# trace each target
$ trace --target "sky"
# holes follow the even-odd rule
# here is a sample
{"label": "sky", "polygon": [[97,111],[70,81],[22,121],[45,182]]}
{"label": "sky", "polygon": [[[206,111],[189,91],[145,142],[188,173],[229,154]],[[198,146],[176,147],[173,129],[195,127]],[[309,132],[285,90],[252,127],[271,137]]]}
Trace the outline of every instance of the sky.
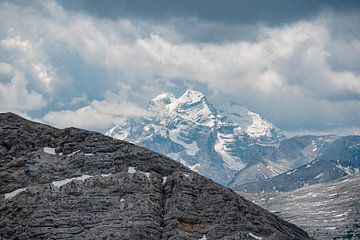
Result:
{"label": "sky", "polygon": [[0,112],[11,111],[31,119],[60,127],[74,126],[95,130],[104,131],[130,117],[148,116],[146,105],[151,98],[162,92],[171,92],[178,96],[188,88],[204,92],[211,103],[237,101],[251,110],[260,114],[289,134],[360,134],[360,1],[321,1],[255,0],[191,1],[159,0],[155,1],[137,0],[109,0],[105,1],[83,0],[6,1],[0,0]]}

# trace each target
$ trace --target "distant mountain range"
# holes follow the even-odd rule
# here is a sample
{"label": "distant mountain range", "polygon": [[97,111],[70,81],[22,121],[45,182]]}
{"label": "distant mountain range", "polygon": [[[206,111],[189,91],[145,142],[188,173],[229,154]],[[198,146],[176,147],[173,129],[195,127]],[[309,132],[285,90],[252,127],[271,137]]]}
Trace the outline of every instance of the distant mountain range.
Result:
{"label": "distant mountain range", "polygon": [[241,191],[254,192],[289,191],[297,189],[304,186],[319,183],[325,183],[337,179],[341,177],[359,172],[360,164],[360,136],[347,136],[343,137],[329,136],[324,137],[304,136],[302,137],[296,137],[282,141],[279,147],[271,154],[271,158],[275,161],[278,159],[293,159],[300,166],[272,178],[266,179],[244,184],[236,184],[236,182],[230,185],[236,190]]}
{"label": "distant mountain range", "polygon": [[132,142],[163,154],[180,162],[191,169],[224,185],[229,186],[237,190],[255,191],[287,191],[309,184],[329,181],[358,171],[360,164],[360,137],[356,136],[343,137],[333,136],[303,136],[286,138],[284,132],[258,114],[251,111],[237,102],[231,102],[217,106],[210,103],[202,92],[191,90],[187,90],[183,95],[177,98],[172,93],[163,93],[153,98],[147,106],[148,111],[152,113],[152,117],[142,117],[129,119],[123,124],[114,126],[106,134],[115,138]]}

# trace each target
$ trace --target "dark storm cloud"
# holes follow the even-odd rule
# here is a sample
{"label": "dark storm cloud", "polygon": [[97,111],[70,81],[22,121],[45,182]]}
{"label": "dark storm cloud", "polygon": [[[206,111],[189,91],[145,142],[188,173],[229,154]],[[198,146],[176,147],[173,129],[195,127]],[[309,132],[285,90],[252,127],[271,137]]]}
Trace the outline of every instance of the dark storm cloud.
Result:
{"label": "dark storm cloud", "polygon": [[266,0],[225,0],[221,1],[197,0],[158,0],[154,1],[142,0],[107,0],[103,1],[91,0],[80,0],[76,1],[70,0],[58,0],[66,8],[77,11],[85,11],[98,17],[107,18],[131,17],[144,19],[161,20],[180,17],[194,17],[210,21],[230,23],[237,23],[250,24],[256,22],[263,22],[269,24],[277,24],[286,22],[290,22],[314,16],[324,9],[334,9],[337,11],[346,11],[360,8],[360,1],[356,0],[352,1],[330,0],[293,0],[278,0],[274,1]]}
{"label": "dark storm cloud", "polygon": [[6,3],[0,0],[0,96],[9,101],[0,101],[0,108],[25,113],[58,126],[68,125],[95,128],[106,128],[128,117],[148,114],[141,106],[145,106],[150,98],[163,91],[170,91],[179,94],[188,87],[206,92],[212,102],[216,103],[216,98],[226,102],[231,97],[287,131],[326,131],[359,129],[360,110],[360,1],[211,1],[137,1],[49,0],[45,1],[29,0],[13,0]]}

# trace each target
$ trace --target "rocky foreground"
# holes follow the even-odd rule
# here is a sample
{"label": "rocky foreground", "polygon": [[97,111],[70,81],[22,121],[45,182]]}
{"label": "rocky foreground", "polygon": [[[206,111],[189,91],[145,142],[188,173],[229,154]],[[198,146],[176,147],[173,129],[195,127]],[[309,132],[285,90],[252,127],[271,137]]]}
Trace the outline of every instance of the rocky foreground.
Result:
{"label": "rocky foreground", "polygon": [[41,124],[28,121],[10,113],[0,114],[0,239],[186,239],[310,239],[306,232],[261,208],[228,189],[192,171],[175,161],[146,149],[96,133],[73,128],[61,130]]}

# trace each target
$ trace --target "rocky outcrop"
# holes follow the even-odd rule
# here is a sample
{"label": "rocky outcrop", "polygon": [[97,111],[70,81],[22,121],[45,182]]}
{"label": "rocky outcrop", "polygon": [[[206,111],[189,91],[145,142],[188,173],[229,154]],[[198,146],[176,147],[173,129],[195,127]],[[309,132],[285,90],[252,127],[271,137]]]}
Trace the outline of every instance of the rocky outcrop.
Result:
{"label": "rocky outcrop", "polygon": [[72,128],[61,130],[26,120],[10,113],[0,114],[0,239],[220,239],[283,239],[310,239],[304,231],[246,200],[232,191],[192,171],[180,164],[164,156],[126,142],[110,138],[98,133]]}

